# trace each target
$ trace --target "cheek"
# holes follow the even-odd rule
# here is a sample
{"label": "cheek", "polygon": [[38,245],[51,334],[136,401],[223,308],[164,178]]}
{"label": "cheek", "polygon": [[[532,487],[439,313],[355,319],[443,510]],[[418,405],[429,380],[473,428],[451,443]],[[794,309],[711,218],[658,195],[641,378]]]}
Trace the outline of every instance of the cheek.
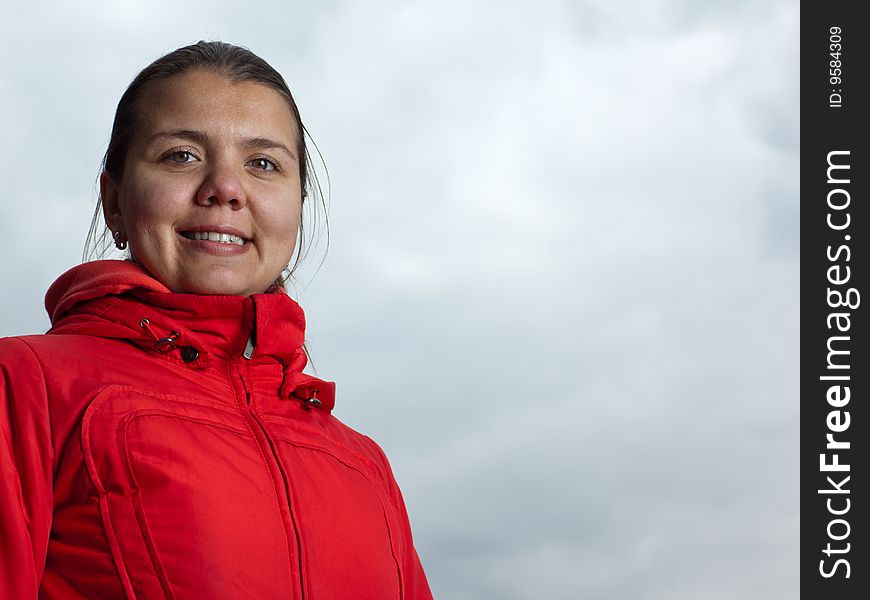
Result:
{"label": "cheek", "polygon": [[282,206],[277,206],[266,214],[265,213],[263,222],[267,225],[269,234],[271,238],[286,245],[292,245],[296,239],[301,217],[301,205],[297,202],[293,207],[288,209],[286,205]]}
{"label": "cheek", "polygon": [[174,221],[180,210],[180,202],[183,192],[177,185],[171,186],[157,178],[140,177],[130,179],[129,185],[124,188],[119,202],[126,223],[131,229],[141,231],[158,231],[160,226]]}
{"label": "cheek", "polygon": [[297,237],[298,231],[298,219],[291,222],[287,222],[284,228],[274,233],[273,238],[275,242],[275,254],[280,257],[280,262],[285,263],[289,262],[298,243]]}

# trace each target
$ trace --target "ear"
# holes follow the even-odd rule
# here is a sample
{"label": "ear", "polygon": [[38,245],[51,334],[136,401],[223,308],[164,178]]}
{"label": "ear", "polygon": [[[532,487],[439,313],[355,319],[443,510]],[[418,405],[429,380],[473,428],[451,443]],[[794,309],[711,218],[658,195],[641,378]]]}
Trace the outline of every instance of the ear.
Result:
{"label": "ear", "polygon": [[123,231],[123,222],[120,204],[119,203],[119,186],[107,172],[103,171],[100,176],[100,197],[104,219],[110,230],[114,232]]}

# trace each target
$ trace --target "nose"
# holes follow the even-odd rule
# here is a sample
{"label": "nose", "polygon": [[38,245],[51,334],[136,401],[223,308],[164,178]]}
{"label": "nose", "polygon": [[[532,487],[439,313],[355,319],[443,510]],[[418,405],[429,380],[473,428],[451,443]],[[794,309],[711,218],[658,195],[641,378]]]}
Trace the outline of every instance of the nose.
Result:
{"label": "nose", "polygon": [[241,178],[241,174],[228,165],[215,164],[208,172],[197,193],[196,201],[200,206],[223,205],[229,205],[234,211],[242,208],[247,204],[246,192]]}

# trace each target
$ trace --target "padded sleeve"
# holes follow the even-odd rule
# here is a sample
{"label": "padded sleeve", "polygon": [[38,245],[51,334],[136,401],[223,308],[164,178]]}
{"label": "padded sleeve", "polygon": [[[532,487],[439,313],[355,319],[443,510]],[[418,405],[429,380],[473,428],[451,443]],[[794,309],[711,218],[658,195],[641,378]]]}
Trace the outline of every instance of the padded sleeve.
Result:
{"label": "padded sleeve", "polygon": [[45,564],[53,507],[52,475],[53,471],[53,450],[45,382],[40,364],[36,356],[26,343],[16,338],[0,339],[0,598],[36,599]]}

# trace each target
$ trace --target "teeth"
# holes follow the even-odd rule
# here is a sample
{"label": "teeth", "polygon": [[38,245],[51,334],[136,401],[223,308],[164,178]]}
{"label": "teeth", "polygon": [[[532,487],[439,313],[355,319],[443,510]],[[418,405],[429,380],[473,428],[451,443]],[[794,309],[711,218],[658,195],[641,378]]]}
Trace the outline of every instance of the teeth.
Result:
{"label": "teeth", "polygon": [[205,240],[209,241],[239,245],[244,245],[245,241],[243,238],[226,233],[210,232],[184,232],[183,235],[189,239],[198,240]]}

